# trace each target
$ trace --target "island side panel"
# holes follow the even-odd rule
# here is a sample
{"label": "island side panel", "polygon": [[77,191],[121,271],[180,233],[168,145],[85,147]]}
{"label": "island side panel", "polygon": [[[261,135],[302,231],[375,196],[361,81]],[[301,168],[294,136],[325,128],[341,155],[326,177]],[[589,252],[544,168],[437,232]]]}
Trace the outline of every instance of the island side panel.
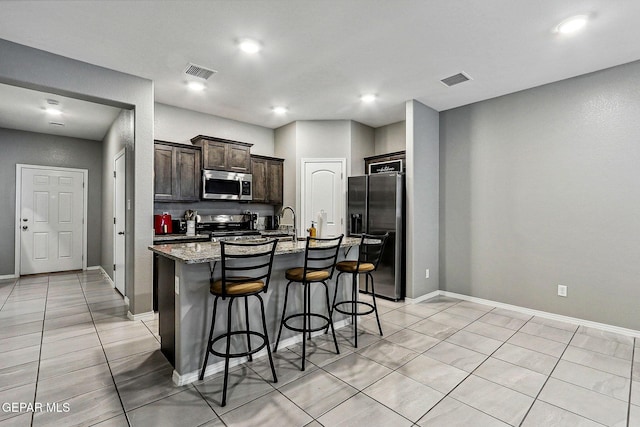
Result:
{"label": "island side panel", "polygon": [[159,323],[159,334],[161,338],[161,351],[173,366],[175,363],[175,267],[176,262],[160,255],[157,259],[158,301]]}

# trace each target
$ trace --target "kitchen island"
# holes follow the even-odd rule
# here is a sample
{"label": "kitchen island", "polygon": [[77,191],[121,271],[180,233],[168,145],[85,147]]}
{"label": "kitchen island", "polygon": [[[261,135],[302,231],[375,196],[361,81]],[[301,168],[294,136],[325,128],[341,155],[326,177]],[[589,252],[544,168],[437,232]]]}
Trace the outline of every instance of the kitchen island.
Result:
{"label": "kitchen island", "polygon": [[[203,362],[211,320],[214,298],[209,291],[209,279],[213,275],[216,279],[220,277],[220,244],[211,242],[184,243],[155,245],[149,247],[157,256],[159,330],[162,351],[174,367],[173,378],[175,384],[182,385],[196,381]],[[286,284],[285,273],[287,269],[303,265],[306,241],[284,241],[277,244],[269,288],[266,294],[261,294],[264,301],[268,332],[271,344],[275,344],[284,301]],[[344,237],[338,260],[357,259],[359,238]],[[312,286],[312,310],[326,311],[326,299],[323,286]],[[302,310],[301,287],[293,289],[288,302],[287,313]],[[253,298],[249,298],[250,323],[253,329],[261,325],[259,303]],[[302,335],[284,328],[279,348],[293,344],[301,339]],[[223,360],[211,355],[205,377],[223,370]],[[244,310],[237,309],[232,320],[234,325],[244,325]],[[218,315],[215,334],[223,332],[226,327],[226,321]],[[350,295],[349,286],[343,286],[337,300],[346,299]],[[227,300],[219,302],[218,313],[226,313]],[[328,282],[330,295],[334,293],[335,279]],[[333,322],[345,320],[344,316],[336,317]]]}

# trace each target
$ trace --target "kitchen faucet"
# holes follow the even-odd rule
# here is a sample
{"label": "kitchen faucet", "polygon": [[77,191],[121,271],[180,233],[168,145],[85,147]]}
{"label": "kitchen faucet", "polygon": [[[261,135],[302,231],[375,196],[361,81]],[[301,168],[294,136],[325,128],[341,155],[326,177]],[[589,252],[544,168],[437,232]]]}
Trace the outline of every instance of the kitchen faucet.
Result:
{"label": "kitchen faucet", "polygon": [[[292,214],[293,220],[293,232],[294,242],[297,238],[296,225],[296,215],[294,209],[290,206],[284,206],[281,211],[279,215],[281,219],[283,218],[285,210],[290,210]],[[282,224],[282,220],[280,220],[280,224]]]}

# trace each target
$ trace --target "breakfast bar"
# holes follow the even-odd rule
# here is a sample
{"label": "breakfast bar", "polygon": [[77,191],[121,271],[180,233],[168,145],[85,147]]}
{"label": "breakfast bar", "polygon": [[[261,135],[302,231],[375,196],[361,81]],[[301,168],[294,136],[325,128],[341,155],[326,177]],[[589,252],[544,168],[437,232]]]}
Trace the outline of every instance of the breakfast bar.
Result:
{"label": "breakfast bar", "polygon": [[[210,277],[220,278],[220,243],[210,242],[194,242],[154,245],[149,247],[157,256],[159,330],[162,352],[174,367],[173,378],[175,384],[182,385],[196,381],[203,361],[212,314],[213,298],[210,294]],[[263,296],[265,306],[267,327],[271,344],[275,343],[282,311],[286,286],[285,271],[290,268],[303,265],[306,241],[282,241],[277,244],[269,289]],[[344,237],[338,260],[355,260],[358,256],[357,246],[360,238]],[[300,334],[284,329],[279,349],[294,343],[301,338]],[[210,356],[206,377],[222,370],[222,359]],[[260,325],[258,303],[249,302],[250,323]],[[318,295],[312,296],[313,304],[326,311],[324,292],[317,288]],[[301,293],[293,293],[288,303],[288,308],[302,305]],[[336,327],[346,324],[346,316],[335,314]],[[246,322],[240,309],[231,322]],[[225,329],[224,321],[216,325],[216,331]],[[328,284],[332,296],[335,284],[332,279]],[[346,290],[342,298],[347,299],[346,287],[341,287]]]}

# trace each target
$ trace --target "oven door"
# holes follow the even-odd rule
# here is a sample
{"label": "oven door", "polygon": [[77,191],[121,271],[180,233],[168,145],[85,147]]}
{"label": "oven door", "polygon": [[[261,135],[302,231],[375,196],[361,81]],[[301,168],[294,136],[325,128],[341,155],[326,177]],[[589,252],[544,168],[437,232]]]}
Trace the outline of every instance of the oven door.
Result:
{"label": "oven door", "polygon": [[231,172],[204,170],[202,181],[202,199],[225,200],[252,200],[251,181],[251,174],[240,174]]}

